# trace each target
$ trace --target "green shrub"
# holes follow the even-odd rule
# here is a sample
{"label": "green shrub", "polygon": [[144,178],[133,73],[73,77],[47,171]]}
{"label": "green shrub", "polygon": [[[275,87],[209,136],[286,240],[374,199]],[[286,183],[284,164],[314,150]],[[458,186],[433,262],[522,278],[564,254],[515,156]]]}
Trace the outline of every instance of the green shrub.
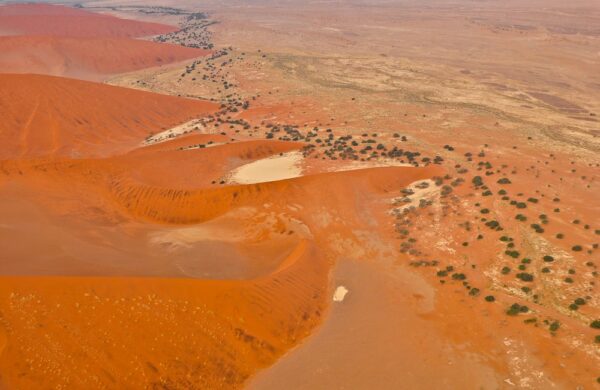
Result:
{"label": "green shrub", "polygon": [[507,310],[506,314],[513,316],[515,316],[519,314],[520,312],[520,305],[516,303],[512,305],[511,305],[509,309]]}
{"label": "green shrub", "polygon": [[500,226],[499,222],[494,220],[492,220],[487,222],[484,224],[490,228],[494,229]]}
{"label": "green shrub", "polygon": [[516,277],[521,280],[527,282],[531,282],[534,280],[534,276],[533,275],[528,273],[523,272],[521,273],[516,274]]}
{"label": "green shrub", "polygon": [[475,296],[479,295],[480,291],[478,288],[473,288],[469,291],[469,295],[474,296]]}

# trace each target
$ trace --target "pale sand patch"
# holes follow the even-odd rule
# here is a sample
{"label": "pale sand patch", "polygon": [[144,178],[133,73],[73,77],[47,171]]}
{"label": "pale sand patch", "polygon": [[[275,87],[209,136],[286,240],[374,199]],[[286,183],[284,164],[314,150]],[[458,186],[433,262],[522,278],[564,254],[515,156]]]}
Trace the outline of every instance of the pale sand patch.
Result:
{"label": "pale sand patch", "polygon": [[328,172],[338,172],[358,170],[372,168],[389,167],[393,167],[404,166],[413,167],[413,165],[406,163],[401,163],[395,160],[391,159],[381,159],[383,160],[371,161],[352,161],[344,162],[343,164],[334,166],[328,169]]}
{"label": "pale sand patch", "polygon": [[422,200],[427,201],[432,201],[438,197],[440,192],[440,187],[436,186],[434,181],[430,179],[420,180],[413,183],[404,190],[408,192],[403,196],[392,199],[392,204],[399,207],[393,208],[390,213],[394,215],[398,215],[411,208],[419,207],[419,205]]}
{"label": "pale sand patch", "polygon": [[[313,238],[312,233],[306,224],[299,220],[291,217],[284,213],[259,213],[255,208],[245,207],[231,211],[224,215],[210,221],[192,226],[163,228],[148,235],[148,240],[151,245],[159,246],[172,252],[191,247],[198,243],[211,241],[229,244],[235,244],[245,242],[251,242],[255,243],[261,240],[266,231],[274,232],[283,222],[286,231],[290,230],[301,237],[309,239]],[[256,222],[245,225],[240,221],[256,217]]]}
{"label": "pale sand patch", "polygon": [[333,296],[333,301],[336,302],[342,302],[349,291],[347,288],[341,285],[336,288],[336,289]]}
{"label": "pale sand patch", "polygon": [[189,133],[193,131],[198,131],[203,134],[206,133],[206,130],[200,119],[194,119],[174,127],[148,137],[142,142],[142,146],[145,146],[158,143],[163,142],[167,140],[175,138],[181,135]]}
{"label": "pale sand patch", "polygon": [[243,230],[238,230],[225,226],[208,226],[200,225],[198,226],[179,228],[174,228],[162,231],[151,233],[149,239],[150,244],[161,246],[171,251],[177,250],[180,248],[189,248],[194,244],[203,241],[217,241],[227,243],[234,243],[242,241],[246,238]]}
{"label": "pale sand patch", "polygon": [[255,161],[241,166],[230,172],[226,181],[230,183],[246,184],[250,184],[275,181],[300,177],[302,173],[301,163],[303,159],[302,152],[294,151]]}

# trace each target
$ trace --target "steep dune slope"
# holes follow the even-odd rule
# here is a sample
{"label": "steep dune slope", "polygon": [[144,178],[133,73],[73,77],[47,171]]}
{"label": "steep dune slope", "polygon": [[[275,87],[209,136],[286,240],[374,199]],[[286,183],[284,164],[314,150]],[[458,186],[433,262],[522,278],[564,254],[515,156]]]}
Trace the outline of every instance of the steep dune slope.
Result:
{"label": "steep dune slope", "polygon": [[9,386],[30,387],[65,385],[78,388],[117,387],[137,387],[142,384],[151,388],[236,388],[256,370],[269,364],[291,346],[307,335],[321,317],[327,275],[324,262],[316,256],[311,245],[303,241],[290,256],[291,265],[269,277],[246,282],[204,281],[185,279],[93,278],[3,278],[0,287],[1,332],[9,338],[0,357],[1,380]]}
{"label": "steep dune slope", "polygon": [[176,30],[178,28],[156,23],[152,23],[121,19],[113,16],[92,13],[79,9],[57,5],[41,4],[12,4],[0,7],[0,31],[5,35],[46,35],[80,37],[138,37],[168,33]]}
{"label": "steep dune slope", "polygon": [[[0,332],[7,341],[0,357],[1,380],[9,386],[36,387],[45,384],[79,387],[131,387],[141,384],[174,388],[237,388],[260,369],[268,366],[308,335],[320,322],[327,308],[328,276],[335,255],[325,246],[317,245],[312,234],[322,236],[319,226],[322,208],[329,210],[334,219],[342,222],[329,227],[327,234],[342,234],[345,230],[362,224],[365,199],[376,199],[411,182],[438,174],[436,167],[410,168],[404,167],[321,174],[281,181],[248,185],[218,186],[197,189],[185,185],[189,170],[176,167],[216,160],[213,168],[222,170],[229,165],[228,158],[252,160],[302,146],[297,143],[273,141],[249,141],[195,150],[168,150],[162,144],[146,147],[123,156],[104,159],[14,161],[2,163],[2,190],[17,189],[25,197],[51,211],[47,217],[64,225],[79,226],[83,238],[91,225],[96,227],[87,237],[109,247],[118,245],[133,249],[137,239],[130,233],[133,226],[143,224],[168,240],[178,232],[188,239],[203,229],[215,235],[221,231],[203,224],[233,211],[249,210],[240,231],[265,226],[253,239],[258,243],[272,241],[275,235],[291,237],[290,252],[271,273],[246,280],[204,280],[151,278],[43,277],[3,277],[0,289]],[[135,170],[145,158],[170,165],[178,160],[169,174],[162,173],[161,187],[155,186],[149,169]],[[150,252],[159,250],[148,246],[146,251],[132,255],[150,258]],[[202,262],[209,253],[196,252],[196,262]],[[96,228],[103,225],[117,234],[110,235]],[[178,226],[189,230],[172,231]]]}
{"label": "steep dune slope", "polygon": [[58,156],[81,157],[105,156],[132,149],[145,137],[217,109],[213,103],[178,98],[100,84],[48,76],[0,74],[0,116],[4,119],[0,123],[0,141],[3,146],[0,152],[0,159],[20,157]]}
{"label": "steep dune slope", "polygon": [[0,38],[0,72],[9,73],[31,73],[73,77],[83,79],[100,79],[111,74],[122,73],[145,68],[163,65],[205,55],[209,52],[201,49],[187,48],[179,45],[161,44],[155,42],[122,38],[77,38],[42,36],[8,36]]}

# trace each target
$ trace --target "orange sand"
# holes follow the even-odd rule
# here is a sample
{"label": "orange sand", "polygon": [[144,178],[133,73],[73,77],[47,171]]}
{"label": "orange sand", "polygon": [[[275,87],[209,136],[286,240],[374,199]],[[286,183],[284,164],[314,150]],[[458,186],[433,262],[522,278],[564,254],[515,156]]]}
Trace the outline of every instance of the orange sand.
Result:
{"label": "orange sand", "polygon": [[12,4],[0,7],[0,25],[5,35],[16,35],[20,34],[33,35],[46,35],[80,37],[138,37],[162,34],[175,31],[175,27],[160,24],[121,19],[113,16],[92,13],[79,9],[57,5],[41,4]]}
{"label": "orange sand", "polygon": [[71,77],[92,80],[99,79],[111,74],[122,73],[145,68],[163,65],[205,55],[209,52],[201,49],[186,48],[182,46],[123,38],[74,38],[43,36],[9,36],[0,38],[0,72],[9,73],[32,73]]}
{"label": "orange sand", "polygon": [[[0,152],[0,158],[47,156],[59,156],[80,157],[103,156],[132,149],[138,146],[144,137],[174,126],[189,119],[207,114],[217,108],[214,103],[205,102],[160,95],[128,89],[81,81],[47,76],[0,74],[0,115],[3,119],[0,123],[0,141],[3,146]],[[91,97],[86,102],[81,96]]]}

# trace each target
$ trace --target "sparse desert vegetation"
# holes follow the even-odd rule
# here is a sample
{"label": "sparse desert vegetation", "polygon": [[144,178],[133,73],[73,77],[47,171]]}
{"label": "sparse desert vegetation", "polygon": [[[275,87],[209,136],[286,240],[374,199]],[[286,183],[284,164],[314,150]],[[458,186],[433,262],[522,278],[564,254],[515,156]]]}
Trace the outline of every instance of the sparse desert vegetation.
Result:
{"label": "sparse desert vegetation", "polygon": [[454,3],[371,2],[367,3],[232,2],[153,1],[143,5],[113,0],[66,5],[0,5],[0,208],[0,388],[419,388],[588,388],[600,381],[600,305],[598,289],[600,214],[598,202],[600,82],[598,68],[600,7],[589,1],[458,2]]}

